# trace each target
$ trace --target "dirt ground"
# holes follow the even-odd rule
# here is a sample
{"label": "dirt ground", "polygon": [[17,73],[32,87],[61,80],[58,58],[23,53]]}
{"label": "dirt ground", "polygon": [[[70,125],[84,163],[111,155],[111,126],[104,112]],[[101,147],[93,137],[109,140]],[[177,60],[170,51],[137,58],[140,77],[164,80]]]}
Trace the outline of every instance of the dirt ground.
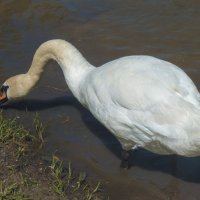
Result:
{"label": "dirt ground", "polygon": [[33,123],[35,128],[34,134],[26,129],[15,120],[4,119],[2,115],[0,117],[0,200],[24,200],[26,199],[41,200],[49,199],[47,200],[77,199],[90,200],[109,199],[105,194],[102,188],[102,184],[97,181],[91,181],[85,172],[79,172],[73,168],[73,164],[69,163],[68,166],[64,166],[58,155],[52,155],[51,159],[47,161],[42,158],[42,151],[45,144],[43,136],[45,130],[39,120],[35,118]]}

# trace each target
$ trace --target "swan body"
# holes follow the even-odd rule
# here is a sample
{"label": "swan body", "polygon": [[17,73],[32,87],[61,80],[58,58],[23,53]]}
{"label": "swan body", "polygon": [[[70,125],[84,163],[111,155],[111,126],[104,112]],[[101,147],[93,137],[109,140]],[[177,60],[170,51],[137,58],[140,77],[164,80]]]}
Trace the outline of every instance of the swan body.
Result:
{"label": "swan body", "polygon": [[4,100],[5,92],[7,99],[15,99],[26,95],[36,85],[40,78],[48,61],[52,59],[57,61],[62,70],[69,88],[82,105],[89,109],[94,116],[118,139],[121,144],[123,149],[127,151],[138,147],[142,147],[158,154],[177,154],[185,156],[195,156],[200,155],[200,95],[195,85],[185,72],[175,65],[165,61],[149,56],[131,56],[123,57],[107,63],[97,68],[87,62],[77,49],[69,43],[63,40],[51,40],[42,44],[35,53],[31,67],[26,74],[14,76],[7,80],[2,87],[7,89],[2,89],[0,101]]}

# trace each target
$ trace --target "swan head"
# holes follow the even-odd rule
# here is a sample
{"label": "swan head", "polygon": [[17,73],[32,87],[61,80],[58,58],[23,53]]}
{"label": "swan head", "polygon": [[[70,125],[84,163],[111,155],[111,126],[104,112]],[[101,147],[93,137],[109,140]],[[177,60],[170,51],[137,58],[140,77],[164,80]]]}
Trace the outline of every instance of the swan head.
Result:
{"label": "swan head", "polygon": [[30,78],[30,76],[26,74],[19,74],[21,75],[17,75],[10,78],[5,81],[0,88],[0,106],[9,100],[13,99],[17,99],[27,95],[30,91],[33,86],[33,78]]}

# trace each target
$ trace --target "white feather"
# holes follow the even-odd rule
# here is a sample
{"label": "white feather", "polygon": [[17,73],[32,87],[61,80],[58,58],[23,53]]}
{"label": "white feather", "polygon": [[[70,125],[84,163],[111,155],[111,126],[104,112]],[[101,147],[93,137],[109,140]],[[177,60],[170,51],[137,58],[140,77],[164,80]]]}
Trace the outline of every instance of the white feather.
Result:
{"label": "white feather", "polygon": [[200,155],[200,95],[195,85],[185,72],[178,67],[168,62],[149,56],[130,56],[117,59],[97,68],[88,63],[76,48],[66,41],[60,40],[51,40],[41,45],[38,49],[35,55],[30,70],[25,74],[16,76],[9,79],[4,83],[9,86],[8,98],[17,98],[25,95],[33,88],[40,78],[46,64],[49,59],[53,59],[57,61],[61,67],[68,85],[74,95],[84,106],[88,108],[91,112],[103,125],[107,127],[114,136],[118,139],[125,150],[129,150],[140,146],[156,153],[163,154],[169,154],[173,153],[186,156],[195,156]]}

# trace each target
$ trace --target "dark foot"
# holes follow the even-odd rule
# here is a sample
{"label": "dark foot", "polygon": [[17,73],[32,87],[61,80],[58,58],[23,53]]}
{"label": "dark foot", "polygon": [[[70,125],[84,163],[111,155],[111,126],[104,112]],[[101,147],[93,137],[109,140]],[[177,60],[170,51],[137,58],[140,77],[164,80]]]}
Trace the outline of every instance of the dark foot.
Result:
{"label": "dark foot", "polygon": [[130,156],[130,152],[125,150],[123,150],[121,156],[121,163],[120,167],[123,169],[129,169],[130,166],[128,165],[130,165],[129,160]]}

